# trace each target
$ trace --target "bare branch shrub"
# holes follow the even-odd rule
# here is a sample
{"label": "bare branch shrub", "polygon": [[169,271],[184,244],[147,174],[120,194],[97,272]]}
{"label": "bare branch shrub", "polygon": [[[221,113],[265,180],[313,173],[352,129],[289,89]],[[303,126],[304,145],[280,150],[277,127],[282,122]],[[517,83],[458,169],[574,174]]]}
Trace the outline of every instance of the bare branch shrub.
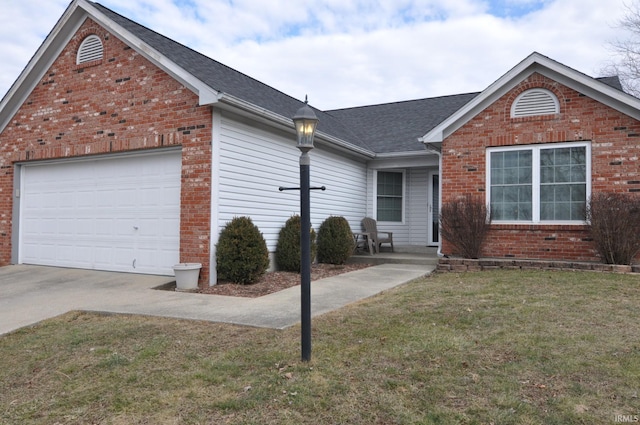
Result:
{"label": "bare branch shrub", "polygon": [[615,75],[620,78],[624,91],[637,97],[640,95],[640,1],[634,0],[625,5],[625,15],[618,21],[616,26],[623,31],[624,36],[608,43],[612,53],[612,57],[609,63],[601,70],[604,74],[613,76]]}
{"label": "bare branch shrub", "polygon": [[440,217],[440,229],[442,237],[454,245],[460,255],[466,258],[479,258],[481,248],[489,229],[490,223],[490,218],[487,206],[485,204],[483,199],[469,195],[464,196],[466,197],[453,201],[447,202],[442,205]]}
{"label": "bare branch shrub", "polygon": [[587,204],[587,219],[591,236],[594,242],[597,252],[605,263],[609,264],[630,265],[640,250],[640,196],[636,196],[616,193],[598,193],[593,195]]}

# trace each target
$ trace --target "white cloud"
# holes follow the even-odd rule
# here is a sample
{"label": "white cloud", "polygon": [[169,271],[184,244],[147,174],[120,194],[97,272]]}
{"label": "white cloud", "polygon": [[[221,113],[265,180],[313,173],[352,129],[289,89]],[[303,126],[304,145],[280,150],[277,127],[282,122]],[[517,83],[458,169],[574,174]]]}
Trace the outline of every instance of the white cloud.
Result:
{"label": "white cloud", "polygon": [[47,35],[54,26],[68,4],[67,0],[51,0],[44,2],[40,2],[28,0],[12,0],[3,2],[0,17],[0,97],[4,95],[42,43]]}
{"label": "white cloud", "polygon": [[[439,0],[270,0],[179,0],[101,0],[105,6],[288,94],[301,99],[308,93],[312,105],[326,109],[395,101],[482,90],[533,51],[537,51],[585,73],[595,76],[610,56],[605,43],[615,38],[619,31],[612,26],[624,13],[624,0]],[[12,0],[0,18],[0,54],[3,60],[0,70],[0,92],[4,93],[19,74],[68,4],[66,0]]]}

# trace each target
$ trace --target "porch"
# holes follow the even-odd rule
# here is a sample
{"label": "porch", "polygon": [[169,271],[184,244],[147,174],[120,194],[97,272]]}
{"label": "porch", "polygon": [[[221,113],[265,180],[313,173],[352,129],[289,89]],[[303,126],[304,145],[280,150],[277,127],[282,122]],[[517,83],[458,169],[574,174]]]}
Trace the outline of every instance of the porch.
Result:
{"label": "porch", "polygon": [[390,247],[386,246],[382,246],[381,251],[371,256],[367,251],[358,251],[350,258],[348,262],[353,263],[365,263],[377,265],[384,264],[409,264],[432,265],[437,266],[438,262],[437,247],[415,246],[395,246],[395,252],[391,252]]}

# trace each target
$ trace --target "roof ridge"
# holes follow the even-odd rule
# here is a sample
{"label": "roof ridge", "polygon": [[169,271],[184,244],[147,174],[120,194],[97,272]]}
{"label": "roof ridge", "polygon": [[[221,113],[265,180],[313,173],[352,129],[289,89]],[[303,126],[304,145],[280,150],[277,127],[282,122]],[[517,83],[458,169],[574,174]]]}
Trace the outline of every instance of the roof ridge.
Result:
{"label": "roof ridge", "polygon": [[335,112],[350,110],[369,108],[373,107],[394,105],[403,104],[428,100],[433,100],[464,96],[476,95],[482,92],[477,90],[476,92],[472,92],[453,94],[421,98],[388,102],[376,103],[378,104],[363,105],[352,107],[339,108],[326,110],[324,112],[330,113]]}

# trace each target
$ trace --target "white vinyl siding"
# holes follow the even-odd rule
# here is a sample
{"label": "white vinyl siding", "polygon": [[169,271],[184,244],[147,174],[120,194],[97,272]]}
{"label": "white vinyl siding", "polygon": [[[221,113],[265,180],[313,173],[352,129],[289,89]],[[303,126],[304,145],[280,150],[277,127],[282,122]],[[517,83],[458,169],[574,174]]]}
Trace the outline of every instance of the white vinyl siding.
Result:
{"label": "white vinyl siding", "polygon": [[[429,168],[425,167],[414,167],[405,169],[404,174],[404,221],[400,222],[380,222],[379,226],[380,230],[393,232],[394,245],[398,247],[415,245],[420,246],[426,246],[428,242],[428,213],[427,185]],[[374,217],[375,207],[375,193],[373,182],[375,181],[374,174],[378,174],[382,170],[375,171],[370,169],[370,190],[372,194],[369,198],[369,202],[367,211],[367,215]]]}
{"label": "white vinyl siding", "polygon": [[[406,241],[401,245],[415,245],[426,246],[428,237],[428,192],[426,184],[428,181],[428,168],[409,168],[406,173],[406,220],[408,227],[408,233],[406,237]],[[394,232],[394,244],[396,236]]]}
{"label": "white vinyl siding", "polygon": [[[220,130],[219,174],[218,231],[235,216],[249,216],[265,237],[270,252],[275,250],[279,231],[290,216],[300,213],[298,190],[279,192],[278,187],[299,187],[299,162],[300,152],[295,146],[295,135],[278,134],[246,125],[223,115]],[[350,223],[353,231],[360,230],[360,220],[365,216],[366,194],[366,167],[364,163],[349,159],[340,154],[328,152],[317,146],[311,152],[310,182],[312,187],[325,186],[327,191],[313,190],[310,195],[312,226],[317,230],[322,222],[331,215],[344,216]]]}

